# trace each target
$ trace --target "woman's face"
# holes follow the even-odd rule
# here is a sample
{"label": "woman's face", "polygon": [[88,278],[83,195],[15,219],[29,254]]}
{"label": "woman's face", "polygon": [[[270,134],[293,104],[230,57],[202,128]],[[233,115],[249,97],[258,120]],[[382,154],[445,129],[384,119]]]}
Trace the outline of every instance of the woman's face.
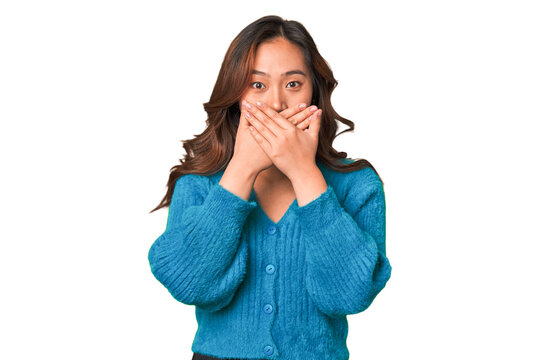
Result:
{"label": "woman's face", "polygon": [[239,104],[244,100],[253,104],[259,101],[263,102],[278,112],[279,112],[304,102],[307,106],[311,105],[312,94],[313,88],[310,73],[305,63],[303,54],[301,49],[282,37],[261,43],[258,47],[256,53],[253,72],[251,76],[250,84],[241,97]]}

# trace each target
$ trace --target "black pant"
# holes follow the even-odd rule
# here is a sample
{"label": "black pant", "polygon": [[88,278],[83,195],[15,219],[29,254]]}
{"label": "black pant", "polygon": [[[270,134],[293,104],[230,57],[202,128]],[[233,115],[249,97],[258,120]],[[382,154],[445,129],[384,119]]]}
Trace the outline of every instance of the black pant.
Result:
{"label": "black pant", "polygon": [[[247,359],[233,358],[219,358],[201,354],[197,353],[193,353],[193,355],[192,360],[245,360]],[[262,360],[267,360],[265,359],[259,359]]]}

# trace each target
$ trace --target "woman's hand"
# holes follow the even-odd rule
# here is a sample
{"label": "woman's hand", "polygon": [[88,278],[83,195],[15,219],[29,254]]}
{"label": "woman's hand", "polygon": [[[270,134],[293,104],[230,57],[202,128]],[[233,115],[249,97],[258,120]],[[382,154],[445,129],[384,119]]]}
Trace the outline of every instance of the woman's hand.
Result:
{"label": "woman's hand", "polygon": [[[268,168],[273,164],[271,160],[252,135],[247,134],[251,132],[248,128],[249,124],[246,120],[245,106],[242,106],[238,129],[235,142],[233,157],[241,163],[245,165],[245,169],[256,174]],[[305,131],[309,124],[309,117],[311,113],[303,103],[287,109],[280,112],[281,116],[287,119],[292,124],[296,124],[297,129]]]}
{"label": "woman's hand", "polygon": [[[315,109],[307,119],[310,124],[309,128],[304,132],[291,123],[295,121],[299,119],[286,119],[282,114],[277,112],[265,104],[260,102],[256,105],[246,102],[243,106],[243,110],[246,118],[249,123],[252,136],[264,151],[273,164],[291,180],[300,176],[304,170],[315,166],[315,159],[318,143],[318,133],[319,133],[322,110]],[[311,107],[303,111],[310,112]]]}
{"label": "woman's hand", "polygon": [[309,127],[310,120],[308,120],[309,116],[316,110],[317,110],[316,106],[313,106],[308,109],[305,103],[302,103],[297,106],[292,107],[284,110],[278,113],[291,122],[292,124],[297,126],[300,129],[304,131]]}

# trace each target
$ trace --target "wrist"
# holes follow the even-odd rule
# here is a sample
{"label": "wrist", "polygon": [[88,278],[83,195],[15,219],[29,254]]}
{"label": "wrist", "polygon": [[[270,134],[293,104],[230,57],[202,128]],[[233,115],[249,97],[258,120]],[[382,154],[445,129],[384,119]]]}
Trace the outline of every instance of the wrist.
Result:
{"label": "wrist", "polygon": [[249,166],[249,164],[244,161],[233,156],[229,162],[227,169],[231,169],[229,171],[242,178],[246,178],[248,180],[255,180],[260,170],[255,169]]}
{"label": "wrist", "polygon": [[301,207],[311,202],[327,190],[328,185],[320,169],[315,164],[315,167],[307,168],[301,172],[296,173],[291,182],[295,192],[298,206]]}
{"label": "wrist", "polygon": [[250,196],[256,176],[253,172],[248,170],[237,161],[230,160],[219,182],[222,187],[247,201],[249,200]]}
{"label": "wrist", "polygon": [[304,183],[309,179],[320,174],[320,170],[317,165],[315,163],[311,164],[305,165],[301,167],[299,166],[295,167],[293,171],[288,173],[287,175],[292,184],[299,183],[299,184]]}

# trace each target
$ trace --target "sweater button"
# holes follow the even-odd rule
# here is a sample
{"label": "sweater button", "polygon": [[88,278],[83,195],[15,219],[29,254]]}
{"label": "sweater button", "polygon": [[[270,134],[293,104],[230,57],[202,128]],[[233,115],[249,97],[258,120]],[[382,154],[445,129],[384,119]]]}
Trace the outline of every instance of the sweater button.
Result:
{"label": "sweater button", "polygon": [[273,225],[269,225],[271,226],[268,226],[267,230],[268,234],[274,234],[276,231],[276,227]]}
{"label": "sweater button", "polygon": [[272,355],[273,353],[273,347],[269,345],[268,345],[264,347],[264,351],[265,355]]}
{"label": "sweater button", "polygon": [[265,312],[269,314],[272,313],[273,309],[273,306],[270,304],[265,304],[263,309],[264,309]]}
{"label": "sweater button", "polygon": [[266,271],[268,274],[272,274],[275,272],[275,268],[274,265],[270,264],[266,266]]}

